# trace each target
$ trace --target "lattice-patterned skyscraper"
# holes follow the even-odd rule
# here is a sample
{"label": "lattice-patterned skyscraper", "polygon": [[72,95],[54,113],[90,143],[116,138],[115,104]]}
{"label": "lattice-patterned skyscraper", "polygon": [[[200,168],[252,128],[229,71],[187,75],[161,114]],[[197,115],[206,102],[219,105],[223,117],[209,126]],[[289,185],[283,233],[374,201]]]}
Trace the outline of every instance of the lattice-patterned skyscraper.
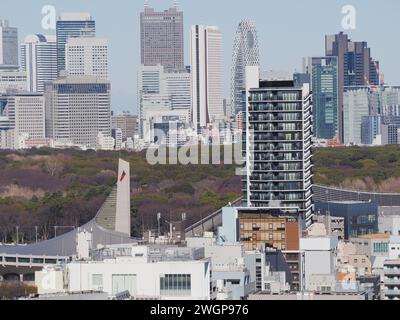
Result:
{"label": "lattice-patterned skyscraper", "polygon": [[246,87],[246,73],[245,71],[247,66],[259,66],[260,62],[259,53],[259,49],[257,33],[254,23],[252,21],[244,20],[239,23],[239,24],[234,43],[232,59],[231,84],[231,94],[232,116],[233,116],[243,110],[243,93]]}

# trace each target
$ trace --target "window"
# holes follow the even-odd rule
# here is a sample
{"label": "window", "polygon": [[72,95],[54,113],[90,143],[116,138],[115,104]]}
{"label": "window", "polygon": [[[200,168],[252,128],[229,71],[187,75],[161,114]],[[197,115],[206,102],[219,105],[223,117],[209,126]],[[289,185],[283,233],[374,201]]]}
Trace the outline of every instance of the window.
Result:
{"label": "window", "polygon": [[165,275],[160,278],[160,294],[163,296],[191,296],[191,275],[187,274],[183,275],[174,275],[168,274],[170,275]]}
{"label": "window", "polygon": [[92,286],[95,287],[103,287],[103,275],[101,274],[93,274],[92,277]]}

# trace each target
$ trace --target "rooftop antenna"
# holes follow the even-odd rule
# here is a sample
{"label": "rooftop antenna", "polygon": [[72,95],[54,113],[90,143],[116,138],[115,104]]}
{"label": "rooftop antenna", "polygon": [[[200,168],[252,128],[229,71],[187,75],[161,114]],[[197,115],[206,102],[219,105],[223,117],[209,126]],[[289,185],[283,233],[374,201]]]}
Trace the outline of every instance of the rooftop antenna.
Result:
{"label": "rooftop antenna", "polygon": [[144,8],[148,8],[149,6],[149,0],[145,0],[144,3]]}
{"label": "rooftop antenna", "polygon": [[179,1],[178,0],[174,0],[173,3],[173,7],[176,8],[178,7],[179,3]]}

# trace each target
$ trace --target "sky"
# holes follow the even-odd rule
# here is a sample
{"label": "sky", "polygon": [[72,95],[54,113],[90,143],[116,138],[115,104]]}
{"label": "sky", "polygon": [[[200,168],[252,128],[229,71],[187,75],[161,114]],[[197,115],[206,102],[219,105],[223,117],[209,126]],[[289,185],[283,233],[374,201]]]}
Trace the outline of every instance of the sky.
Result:
{"label": "sky", "polygon": [[[302,56],[324,55],[324,35],[345,31],[354,41],[367,41],[372,50],[372,56],[380,61],[386,82],[391,85],[400,85],[400,43],[399,39],[400,21],[400,1],[395,0],[221,0],[179,0],[179,9],[184,12],[185,32],[185,63],[189,66],[189,27],[194,24],[215,25],[222,29],[224,40],[224,79],[225,97],[229,99],[231,57],[234,38],[237,27],[241,19],[252,19],[257,27],[260,49],[262,70],[285,70],[290,72],[301,71]],[[116,111],[128,110],[135,113],[137,109],[136,86],[137,72],[140,62],[140,37],[139,16],[144,4],[143,0],[0,0],[0,18],[9,19],[11,26],[19,28],[19,42],[23,41],[26,35],[33,33],[54,34],[55,31],[42,30],[42,8],[46,5],[54,5],[58,15],[64,12],[90,12],[96,21],[97,36],[108,38],[110,47],[110,72],[112,88],[112,108]],[[346,5],[353,5],[356,9],[356,30],[342,30],[342,8]],[[172,5],[173,0],[149,0],[149,5],[158,10],[164,10]]]}

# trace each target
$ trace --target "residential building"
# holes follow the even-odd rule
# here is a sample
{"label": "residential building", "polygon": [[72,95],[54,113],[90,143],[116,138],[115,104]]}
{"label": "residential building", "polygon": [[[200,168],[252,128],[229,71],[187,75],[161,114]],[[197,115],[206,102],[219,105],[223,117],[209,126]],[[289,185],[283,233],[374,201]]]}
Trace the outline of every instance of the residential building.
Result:
{"label": "residential building", "polygon": [[60,17],[56,24],[57,57],[57,66],[58,76],[63,75],[62,72],[66,70],[66,52],[65,47],[69,38],[75,37],[88,36],[96,37],[96,31],[95,22],[89,13],[63,13]]}
{"label": "residential building", "polygon": [[312,82],[314,125],[314,136],[318,139],[334,139],[338,134],[338,66],[336,57],[314,57],[312,60]]}
{"label": "residential building", "polygon": [[87,76],[74,77],[70,76],[58,79],[54,81],[46,86],[46,136],[54,140],[68,142],[96,149],[98,133],[100,132],[107,136],[111,136],[110,84],[109,81]]}
{"label": "residential building", "polygon": [[328,215],[321,215],[319,214],[314,216],[315,223],[319,223],[324,224],[324,225],[327,231],[328,235],[337,235],[339,240],[344,240],[345,238],[345,218],[343,217],[335,217]]}
{"label": "residential building", "polygon": [[256,28],[254,22],[247,20],[242,20],[239,24],[236,34],[233,48],[232,57],[231,84],[231,110],[227,110],[227,114],[234,116],[243,111],[243,109],[246,104],[243,93],[246,88],[246,66],[260,66],[260,57],[258,39]]}
{"label": "residential building", "polygon": [[364,235],[356,237],[352,237],[350,240],[356,247],[356,252],[359,254],[365,255],[369,257],[378,257],[389,258],[389,250],[390,236],[383,234],[370,234],[368,235]]}
{"label": "residential building", "polygon": [[362,235],[373,234],[378,232],[378,205],[372,202],[352,201],[333,201],[325,203],[317,202],[315,205],[317,212],[322,215],[329,215],[337,217],[344,217],[344,227],[345,239],[347,240],[352,237]]}
{"label": "residential building", "polygon": [[400,300],[400,259],[394,260],[389,260],[384,263],[384,286],[383,290],[384,296],[384,300]]}
{"label": "residential building", "polygon": [[219,28],[214,26],[193,25],[191,29],[191,52],[192,96],[192,119],[195,129],[199,132],[210,124],[214,123],[224,118],[223,101],[223,57],[222,34]]}
{"label": "residential building", "polygon": [[10,26],[8,20],[4,20],[0,19],[0,67],[7,67],[17,70],[19,65],[18,56],[18,29]]}
{"label": "residential building", "polygon": [[20,46],[21,50],[21,69],[26,72],[27,84],[27,90],[30,92],[36,92],[43,93],[45,84],[46,82],[50,82],[56,79],[58,74],[57,71],[57,44],[55,36],[36,34],[34,35],[28,35]]}
{"label": "residential building", "polygon": [[109,78],[108,67],[108,40],[106,39],[89,36],[82,36],[80,37],[68,38],[65,47],[65,65],[67,74],[73,76],[91,76],[106,80]]}
{"label": "residential building", "polygon": [[161,12],[156,11],[146,4],[144,10],[140,15],[141,50],[141,64],[145,66],[153,66],[159,64],[163,66],[167,70],[173,69],[176,70],[184,70],[184,47],[183,24],[183,12],[179,11],[176,6]]}
{"label": "residential building", "polygon": [[281,207],[291,211],[291,214],[296,215],[309,226],[312,222],[313,208],[312,177],[312,102],[309,84],[302,87],[294,87],[293,80],[271,81],[259,81],[257,68],[248,67],[248,76],[254,80],[248,82],[248,96],[249,100],[244,121],[245,125],[243,139],[245,147],[244,155],[246,158],[245,173],[243,181],[243,194],[244,206],[258,208],[277,208]]}

